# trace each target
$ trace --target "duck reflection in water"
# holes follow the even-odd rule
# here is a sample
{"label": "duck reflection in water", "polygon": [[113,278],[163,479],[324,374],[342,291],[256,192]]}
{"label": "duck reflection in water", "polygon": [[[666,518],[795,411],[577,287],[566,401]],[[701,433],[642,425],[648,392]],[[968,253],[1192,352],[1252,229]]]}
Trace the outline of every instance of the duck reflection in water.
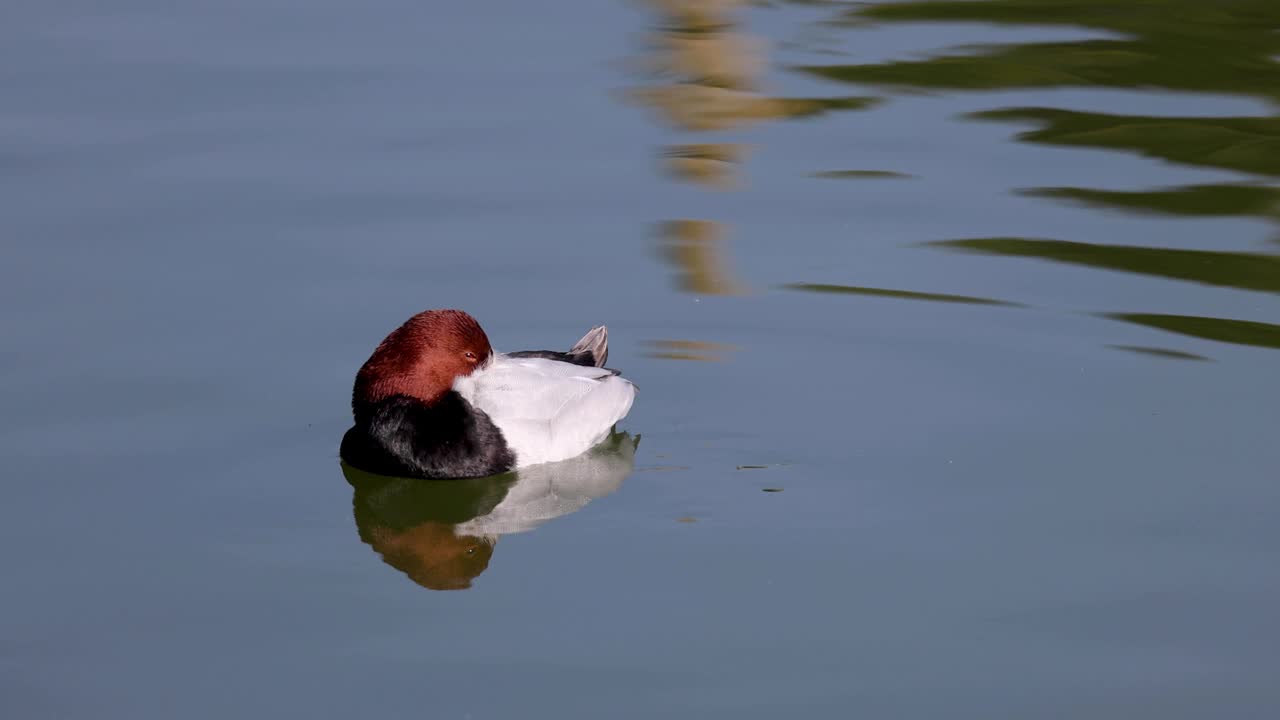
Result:
{"label": "duck reflection in water", "polygon": [[497,476],[456,480],[431,480],[387,477],[368,473],[342,463],[343,474],[354,489],[353,512],[360,539],[374,549],[386,563],[407,575],[415,583],[431,590],[458,590],[470,588],[474,579],[487,569],[500,535],[530,531],[547,521],[577,511],[591,501],[615,492],[634,468],[634,456],[640,437],[616,432],[586,454],[564,461],[537,465]]}

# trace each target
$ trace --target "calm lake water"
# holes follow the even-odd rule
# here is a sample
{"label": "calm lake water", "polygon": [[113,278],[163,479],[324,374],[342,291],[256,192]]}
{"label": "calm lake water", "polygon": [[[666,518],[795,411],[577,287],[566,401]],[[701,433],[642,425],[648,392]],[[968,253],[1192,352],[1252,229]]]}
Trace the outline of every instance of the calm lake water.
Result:
{"label": "calm lake water", "polygon": [[[989,0],[887,4],[651,2],[479,3],[70,0],[10,5],[0,30],[0,200],[5,238],[0,277],[0,453],[7,471],[0,513],[0,714],[7,718],[429,717],[434,718],[1262,718],[1280,714],[1280,442],[1280,32],[1280,6],[1271,0]],[[611,361],[642,388],[620,435],[588,457],[510,477],[437,485],[367,476],[338,463],[354,373],[380,338],[415,311],[461,307],[478,317],[498,349],[566,348],[594,323],[611,328]]]}

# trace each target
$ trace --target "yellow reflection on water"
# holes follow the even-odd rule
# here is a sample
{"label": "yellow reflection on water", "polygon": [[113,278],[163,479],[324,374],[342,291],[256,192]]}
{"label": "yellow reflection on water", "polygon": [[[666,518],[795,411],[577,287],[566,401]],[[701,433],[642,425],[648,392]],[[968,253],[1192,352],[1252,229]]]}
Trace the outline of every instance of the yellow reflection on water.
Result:
{"label": "yellow reflection on water", "polygon": [[723,244],[724,225],[720,223],[706,220],[683,219],[665,222],[660,225],[661,250],[664,257],[679,270],[676,280],[677,287],[683,291],[706,295],[740,295],[746,292],[745,288],[732,274],[724,257]]}
{"label": "yellow reflection on water", "polygon": [[740,0],[649,0],[649,4],[659,15],[657,26],[647,37],[648,56],[642,65],[663,82],[633,90],[631,98],[656,110],[664,120],[682,130],[700,132],[736,129],[761,121],[815,115],[829,110],[860,109],[871,106],[876,99],[865,97],[806,98],[775,97],[763,93],[759,86],[768,58],[765,41],[743,30],[734,11],[745,3]]}
{"label": "yellow reflection on water", "polygon": [[[645,41],[646,56],[640,64],[656,82],[630,91],[631,99],[656,111],[665,122],[684,132],[707,133],[739,129],[761,121],[814,115],[831,110],[861,109],[873,105],[876,99],[864,97],[808,98],[783,98],[766,95],[759,86],[767,63],[766,42],[743,29],[737,14],[747,0],[645,0],[657,18]],[[679,271],[675,287],[684,292],[712,295],[737,295],[746,292],[745,284],[732,275],[725,260],[727,225],[709,220],[675,220],[663,224],[659,237],[662,257]],[[729,142],[685,142],[668,145],[659,151],[662,167],[670,178],[712,189],[729,190],[742,186],[741,166],[750,146]]]}
{"label": "yellow reflection on water", "polygon": [[737,169],[747,151],[747,146],[736,143],[695,143],[671,145],[663,153],[664,168],[674,178],[691,182],[718,189],[731,189],[737,186],[738,174]]}
{"label": "yellow reflection on water", "polygon": [[700,361],[718,361],[723,360],[726,353],[738,350],[737,346],[714,342],[687,340],[655,340],[645,342],[651,348],[646,354],[652,357],[666,359]]}
{"label": "yellow reflection on water", "polygon": [[[725,130],[776,114],[768,99],[756,92],[757,80],[764,66],[763,46],[758,39],[739,30],[734,14],[742,0],[648,0],[659,20],[647,40],[647,68],[664,83],[634,90],[631,97],[657,111],[661,117],[683,131],[698,132]],[[725,226],[711,220],[687,219],[662,222],[657,236],[662,257],[677,270],[676,286],[680,291],[708,295],[737,295],[745,292],[743,283],[733,276],[724,257]],[[660,150],[662,165],[669,177],[709,188],[727,190],[739,186],[741,164],[748,147],[736,142],[675,143]]]}

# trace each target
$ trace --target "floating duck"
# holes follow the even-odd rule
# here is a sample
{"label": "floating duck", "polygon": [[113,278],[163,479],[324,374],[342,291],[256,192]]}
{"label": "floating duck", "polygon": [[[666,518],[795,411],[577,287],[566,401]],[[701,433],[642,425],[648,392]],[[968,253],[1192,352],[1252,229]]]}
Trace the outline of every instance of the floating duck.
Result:
{"label": "floating duck", "polygon": [[546,351],[494,352],[482,327],[471,315],[459,310],[427,310],[412,317],[383,340],[357,373],[353,391],[354,426],[345,434],[339,451],[343,460],[356,468],[383,475],[428,478],[457,478],[486,476],[579,456],[606,438],[615,424],[629,413],[637,388],[616,370],[604,368],[608,353],[607,327],[594,327],[566,352]]}

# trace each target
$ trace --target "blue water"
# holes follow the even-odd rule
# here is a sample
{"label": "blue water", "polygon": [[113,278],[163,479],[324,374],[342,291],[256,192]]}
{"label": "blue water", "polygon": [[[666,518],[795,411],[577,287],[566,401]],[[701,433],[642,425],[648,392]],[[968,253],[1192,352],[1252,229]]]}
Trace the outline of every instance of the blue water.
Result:
{"label": "blue water", "polygon": [[[1030,187],[1129,189],[1252,181],[1273,188],[1273,177],[1102,148],[1019,141],[1033,123],[973,121],[963,113],[1029,105],[1154,116],[1273,116],[1272,98],[1147,88],[1042,87],[926,92],[836,82],[794,70],[807,63],[882,63],[975,43],[1073,42],[1108,34],[1075,28],[932,22],[851,27],[823,24],[842,7],[776,5],[735,10],[729,32],[763,49],[747,98],[879,98],[879,105],[792,117],[772,111],[707,132],[680,127],[628,94],[679,81],[645,72],[662,54],[645,36],[671,24],[653,7],[626,2],[428,4],[264,2],[18,3],[0,24],[0,329],[0,455],[6,469],[0,516],[0,713],[10,718],[441,717],[934,717],[1259,718],[1280,712],[1277,550],[1280,546],[1275,345],[1172,332],[1100,315],[1135,312],[1280,324],[1276,290],[1033,258],[957,252],[925,242],[996,236],[1243,254],[1265,274],[1277,252],[1273,214],[1156,215],[1021,195]],[[568,346],[593,324],[609,324],[611,361],[642,389],[621,429],[640,439],[626,466],[605,478],[591,464],[489,483],[440,514],[430,493],[378,486],[369,517],[337,459],[355,371],[390,328],[431,306],[468,309],[500,350]],[[477,542],[487,564],[440,573],[468,577],[467,590],[434,591],[384,557],[438,552],[456,524],[551,495],[568,500]],[[689,142],[745,145],[733,189],[708,188],[664,173],[663,150]],[[786,288],[793,282],[998,300],[1008,306]],[[693,238],[662,236],[662,222],[698,220]],[[813,176],[847,170],[889,171],[909,178]]]}

